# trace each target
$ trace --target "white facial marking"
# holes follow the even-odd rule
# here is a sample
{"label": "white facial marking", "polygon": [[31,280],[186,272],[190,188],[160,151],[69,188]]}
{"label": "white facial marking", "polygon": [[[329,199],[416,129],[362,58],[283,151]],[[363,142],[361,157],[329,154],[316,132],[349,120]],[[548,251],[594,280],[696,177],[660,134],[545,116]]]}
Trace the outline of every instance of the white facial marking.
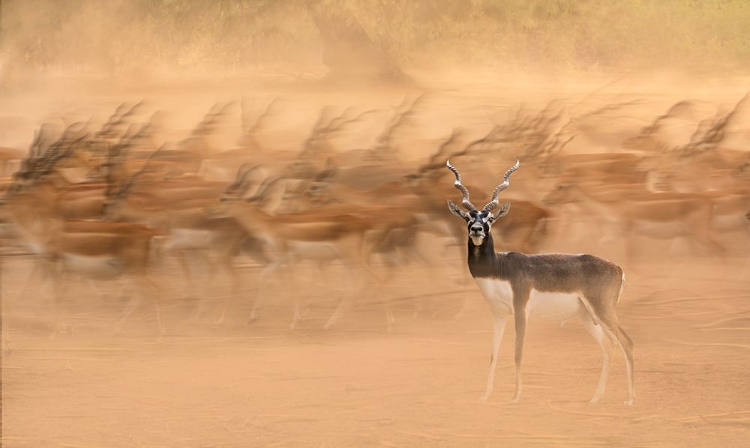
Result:
{"label": "white facial marking", "polygon": [[475,246],[480,246],[482,243],[484,239],[484,237],[482,236],[470,235],[470,238]]}

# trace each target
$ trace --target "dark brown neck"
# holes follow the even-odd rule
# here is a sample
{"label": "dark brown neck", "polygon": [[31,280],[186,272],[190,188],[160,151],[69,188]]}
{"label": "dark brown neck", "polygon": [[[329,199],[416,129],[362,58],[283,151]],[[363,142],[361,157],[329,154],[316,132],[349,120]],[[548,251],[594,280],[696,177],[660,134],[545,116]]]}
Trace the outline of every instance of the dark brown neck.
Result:
{"label": "dark brown neck", "polygon": [[488,277],[504,279],[504,272],[501,257],[495,252],[494,243],[491,233],[488,233],[487,237],[483,241],[481,245],[476,246],[469,237],[468,242],[468,264],[472,277],[477,278],[486,278]]}

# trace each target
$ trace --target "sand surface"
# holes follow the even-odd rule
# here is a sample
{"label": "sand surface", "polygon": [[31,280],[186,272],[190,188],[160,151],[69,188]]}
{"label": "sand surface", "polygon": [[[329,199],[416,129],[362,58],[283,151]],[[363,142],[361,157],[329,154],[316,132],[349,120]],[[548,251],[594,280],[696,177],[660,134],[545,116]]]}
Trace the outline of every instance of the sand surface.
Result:
{"label": "sand surface", "polygon": [[[183,301],[165,301],[168,337],[158,342],[152,304],[144,304],[117,338],[110,334],[120,311],[116,288],[98,285],[101,298],[88,285],[80,285],[63,312],[72,332],[49,341],[49,295],[44,289],[35,297],[17,298],[21,275],[30,263],[16,258],[5,265],[4,292],[14,303],[16,320],[11,323],[13,352],[3,359],[3,446],[102,446],[117,447],[176,446],[202,447],[213,446],[399,446],[746,446],[750,421],[750,381],[746,372],[750,356],[748,337],[750,279],[739,277],[737,269],[720,267],[710,259],[688,263],[678,272],[665,272],[664,264],[650,266],[650,273],[631,277],[617,312],[635,342],[637,400],[633,408],[622,405],[626,396],[624,360],[618,352],[604,399],[597,406],[587,403],[595,388],[601,361],[600,350],[578,322],[568,322],[563,328],[546,320],[531,320],[525,353],[525,389],[521,403],[509,404],[515,379],[512,366],[513,326],[509,324],[501,354],[495,392],[486,403],[477,401],[483,389],[489,352],[491,327],[489,313],[475,286],[425,281],[416,271],[393,280],[397,322],[388,334],[380,304],[370,300],[349,311],[334,330],[321,330],[336,301],[322,289],[301,290],[308,305],[298,330],[287,330],[291,314],[288,301],[281,294],[268,301],[257,323],[245,325],[251,299],[232,304],[225,324],[213,324],[221,307],[212,307],[198,322],[188,322],[189,306]],[[430,297],[435,316],[412,316],[415,295]],[[464,296],[471,304],[460,319],[453,318]],[[163,282],[177,282],[176,275],[163,274]],[[245,265],[243,274],[252,278],[253,268]],[[215,289],[221,296],[223,283],[215,282]]]}

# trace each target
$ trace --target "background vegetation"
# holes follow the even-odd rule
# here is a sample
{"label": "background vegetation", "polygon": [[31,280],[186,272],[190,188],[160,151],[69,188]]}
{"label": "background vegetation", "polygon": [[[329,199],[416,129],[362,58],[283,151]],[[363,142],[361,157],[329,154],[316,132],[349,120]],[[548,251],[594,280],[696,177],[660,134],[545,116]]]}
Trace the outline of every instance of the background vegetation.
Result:
{"label": "background vegetation", "polygon": [[356,25],[383,54],[402,67],[421,67],[475,65],[533,69],[630,70],[653,68],[674,68],[692,71],[739,70],[750,67],[750,2],[744,0],[285,0],[3,0],[3,45],[6,63],[41,69],[66,68],[130,70],[140,67],[196,68],[203,67],[242,69],[279,65],[300,67],[321,66],[326,44],[314,15],[322,13],[342,24]]}

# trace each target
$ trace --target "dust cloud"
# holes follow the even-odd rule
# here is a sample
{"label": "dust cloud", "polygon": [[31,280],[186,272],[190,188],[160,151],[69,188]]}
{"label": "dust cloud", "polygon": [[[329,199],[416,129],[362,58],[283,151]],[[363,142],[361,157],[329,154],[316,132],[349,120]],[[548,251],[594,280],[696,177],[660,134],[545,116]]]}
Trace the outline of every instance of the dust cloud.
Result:
{"label": "dust cloud", "polygon": [[[114,0],[2,0],[0,66],[0,136],[3,339],[2,378],[2,446],[70,446],[390,446],[746,446],[750,421],[749,345],[750,313],[750,118],[747,35],[750,11],[740,3],[476,0],[350,2],[341,0]],[[499,198],[512,206],[492,227],[497,251],[589,253],[619,264],[626,274],[625,288],[615,311],[634,342],[636,401],[626,407],[627,381],[623,352],[616,349],[604,397],[593,405],[603,354],[577,318],[563,323],[530,315],[523,353],[523,397],[513,404],[515,324],[508,323],[500,350],[494,393],[482,402],[493,333],[492,314],[467,268],[467,225],[449,212],[445,201],[462,202],[445,161],[457,166],[476,206],[483,206],[518,156],[522,163]]]}

